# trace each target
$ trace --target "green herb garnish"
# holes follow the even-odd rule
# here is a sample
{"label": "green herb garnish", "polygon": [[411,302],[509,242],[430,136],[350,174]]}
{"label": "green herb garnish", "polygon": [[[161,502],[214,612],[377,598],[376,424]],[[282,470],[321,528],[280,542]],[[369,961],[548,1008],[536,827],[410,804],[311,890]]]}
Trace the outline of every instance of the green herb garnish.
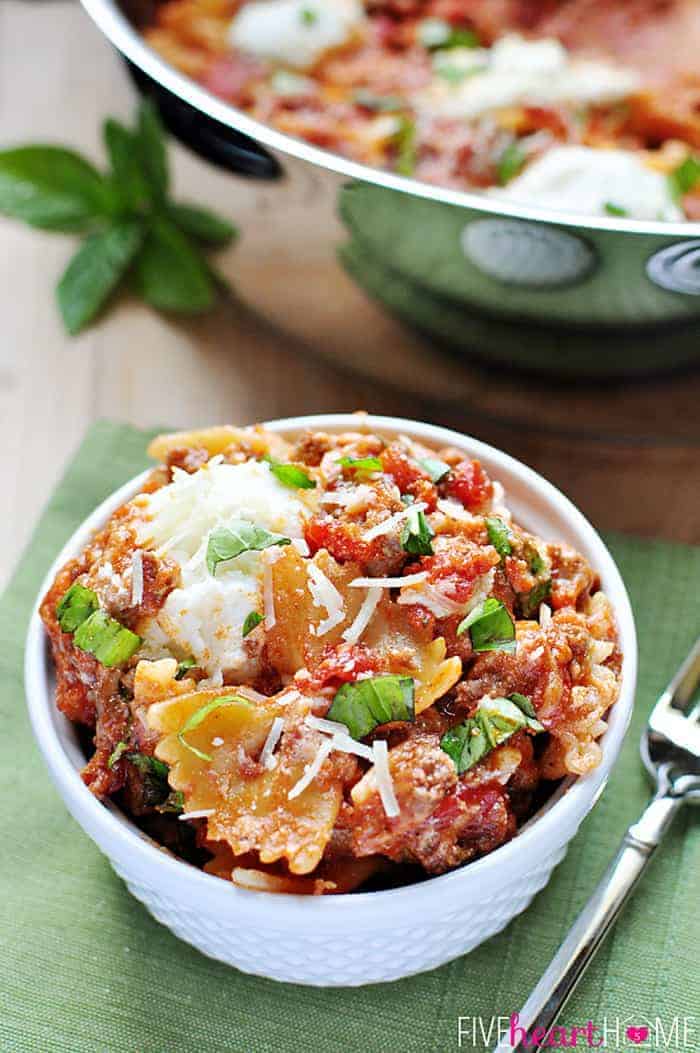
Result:
{"label": "green herb garnish", "polygon": [[263,528],[246,520],[235,520],[227,527],[217,528],[210,533],[207,546],[206,561],[209,572],[214,576],[218,564],[234,558],[248,551],[261,551],[273,546],[283,546],[291,544],[291,538],[270,532]]}
{"label": "green herb garnish", "polygon": [[127,759],[143,774],[150,773],[162,780],[167,780],[169,771],[168,765],[151,755],[138,752],[132,752],[127,754]]}
{"label": "green herb garnish", "polygon": [[618,205],[611,201],[607,201],[604,205],[605,212],[609,215],[622,217],[630,215],[627,209]]}
{"label": "green herb garnish", "polygon": [[74,632],[92,613],[98,609],[99,604],[97,596],[94,592],[78,583],[74,582],[65,593],[57,605],[56,610],[57,619],[62,632]]}
{"label": "green herb garnish", "polygon": [[293,489],[311,489],[316,488],[316,482],[310,477],[306,471],[296,465],[278,461],[267,455],[264,460],[269,466],[272,473],[283,485]]}
{"label": "green herb garnish", "polygon": [[318,13],[315,9],[308,7],[303,7],[300,12],[300,20],[303,25],[312,26],[318,22],[319,17]]}
{"label": "green herb garnish", "polygon": [[111,753],[107,762],[107,766],[110,770],[115,766],[129,747],[128,743],[124,741],[119,741]]}
{"label": "green herb garnish", "polygon": [[263,616],[256,611],[251,611],[245,618],[242,629],[242,637],[245,638],[263,621]]}
{"label": "green herb garnish", "polygon": [[519,173],[525,164],[527,157],[523,148],[518,141],[514,141],[505,148],[498,161],[497,168],[497,175],[498,181],[501,186],[505,185]]}
{"label": "green herb garnish", "polygon": [[700,181],[700,156],[690,155],[678,167],[669,174],[668,179],[672,196],[678,203],[684,195],[694,189]]}
{"label": "green herb garnish", "polygon": [[417,158],[416,126],[414,120],[407,116],[403,116],[400,121],[400,125],[394,136],[393,141],[397,151],[395,163],[395,169],[400,175],[411,176],[415,170]]}
{"label": "green herb garnish", "polygon": [[104,610],[99,609],[95,611],[77,627],[73,637],[74,644],[82,650],[91,653],[104,667],[112,667],[127,661],[138,649],[142,642],[142,638],[111,618]]}
{"label": "green herb garnish", "polygon": [[196,710],[187,720],[178,733],[177,737],[180,744],[202,760],[211,762],[212,757],[192,745],[184,738],[185,734],[198,728],[208,716],[217,709],[230,704],[242,704],[249,707],[251,702],[239,695],[217,697]]}
{"label": "green herb garnish", "polygon": [[471,29],[454,29],[449,22],[438,18],[425,18],[419,25],[417,31],[418,42],[428,50],[462,47],[475,48],[480,44],[477,34]]}
{"label": "green herb garnish", "polygon": [[427,472],[430,477],[432,482],[437,484],[448,475],[451,470],[450,466],[445,462],[437,458],[427,458],[419,461],[419,465]]}
{"label": "green herb garnish", "polygon": [[516,693],[507,698],[484,698],[480,702],[475,715],[448,731],[441,739],[441,748],[453,759],[459,775],[469,770],[494,748],[500,745],[519,730],[527,729],[537,733],[546,730],[534,715],[534,710],[529,699]]}
{"label": "green herb garnish", "polygon": [[164,133],[157,110],[151,100],[141,102],[135,128],[128,128],[112,118],[106,120],[102,131],[111,170],[102,173],[73,150],[41,143],[0,151],[0,212],[43,230],[87,235],[58,282],[57,301],[66,329],[73,335],[91,323],[128,277],[132,287],[153,307],[185,313],[195,313],[211,308],[217,297],[217,280],[199,246],[225,246],[237,235],[231,223],[198,206],[172,201]]}
{"label": "green herb garnish", "polygon": [[138,752],[131,752],[126,755],[127,759],[136,767],[142,778],[142,789],[144,805],[156,808],[160,811],[172,811],[177,810],[165,807],[172,794],[168,782],[169,766],[151,755]]}
{"label": "green herb garnish", "polygon": [[539,575],[545,570],[546,566],[545,561],[534,543],[530,541],[525,541],[523,548],[523,554],[528,565],[530,572],[535,576]]}
{"label": "green herb garnish", "polygon": [[185,678],[189,670],[197,666],[197,662],[193,657],[189,657],[182,660],[178,663],[175,675],[175,679],[179,681]]}
{"label": "green herb garnish", "polygon": [[339,459],[337,463],[344,468],[358,475],[366,475],[383,471],[383,466],[381,460],[376,457],[355,458],[346,456]]}
{"label": "green herb garnish", "polygon": [[357,740],[361,739],[378,726],[394,721],[413,721],[415,717],[414,702],[414,682],[412,678],[398,675],[385,675],[343,684],[336,694],[327,715],[328,719],[338,721],[347,727],[350,735]]}
{"label": "green herb garnish", "polygon": [[171,791],[168,795],[163,803],[157,806],[157,811],[164,813],[181,813],[184,809],[184,795],[182,791]]}
{"label": "green herb garnish", "polygon": [[418,509],[409,506],[407,517],[401,533],[401,545],[404,551],[412,555],[433,555],[433,549],[431,541],[434,536],[434,532],[428,522],[422,509]]}
{"label": "green herb garnish", "polygon": [[533,618],[537,613],[541,604],[547,600],[551,593],[551,579],[536,584],[528,593],[523,593],[518,595],[519,604],[524,618]]}
{"label": "green herb garnish", "polygon": [[512,550],[510,542],[510,532],[507,525],[501,518],[494,516],[486,516],[486,524],[489,541],[502,559],[511,554]]}
{"label": "green herb garnish", "polygon": [[469,613],[457,627],[457,636],[469,629],[472,647],[475,652],[498,651],[514,653],[516,649],[515,625],[505,605],[494,597],[489,597]]}

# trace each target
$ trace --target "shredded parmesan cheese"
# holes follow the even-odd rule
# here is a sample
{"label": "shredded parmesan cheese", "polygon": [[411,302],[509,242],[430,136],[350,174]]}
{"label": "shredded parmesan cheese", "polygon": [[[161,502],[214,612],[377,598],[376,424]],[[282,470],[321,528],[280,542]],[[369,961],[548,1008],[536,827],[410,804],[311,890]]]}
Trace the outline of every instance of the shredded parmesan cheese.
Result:
{"label": "shredded parmesan cheese", "polygon": [[347,734],[347,727],[343,724],[339,722],[317,717],[309,713],[304,720],[306,724],[314,729],[331,735],[340,734]]}
{"label": "shredded parmesan cheese", "polygon": [[308,580],[308,587],[315,605],[326,609],[327,615],[315,628],[315,634],[320,637],[326,634],[343,620],[345,616],[345,605],[341,594],[315,562],[309,562],[307,566]]}
{"label": "shredded parmesan cheese", "polygon": [[542,628],[546,628],[551,624],[552,618],[552,613],[550,607],[545,603],[541,603],[539,609],[539,623]]}
{"label": "shredded parmesan cheese", "polygon": [[350,581],[349,586],[355,588],[401,588],[418,584],[423,581],[428,577],[428,571],[422,571],[414,574],[398,577],[373,578],[369,577],[359,577]]}
{"label": "shredded parmesan cheese", "polygon": [[357,741],[349,735],[347,727],[342,723],[328,720],[311,715],[307,715],[305,722],[308,726],[323,733],[332,735],[330,741],[333,750],[356,755],[371,761],[373,757],[372,748]]}
{"label": "shredded parmesan cheese", "polygon": [[181,813],[178,817],[179,821],[184,821],[194,819],[207,818],[215,813],[215,809],[211,808],[209,809],[203,809],[186,812]]}
{"label": "shredded parmesan cheese", "polygon": [[321,744],[312,762],[305,767],[305,773],[289,791],[287,796],[289,800],[295,799],[305,790],[319,773],[326,759],[333,749],[333,743],[331,739],[325,738]]}
{"label": "shredded parmesan cheese", "polygon": [[382,589],[374,587],[369,589],[353,622],[342,634],[343,638],[347,643],[352,644],[357,643],[371,620],[382,595]]}
{"label": "shredded parmesan cheese", "polygon": [[371,541],[382,535],[387,534],[393,531],[395,527],[405,520],[412,511],[419,511],[423,510],[428,506],[423,502],[417,502],[404,509],[391,515],[363,533],[363,540],[367,542]]}
{"label": "shredded parmesan cheese", "polygon": [[302,557],[308,557],[310,553],[309,547],[305,539],[301,538],[292,538],[292,544]]}
{"label": "shredded parmesan cheese", "polygon": [[138,606],[142,603],[143,597],[143,554],[141,548],[134,551],[132,558],[132,585],[131,600],[132,606]]}
{"label": "shredded parmesan cheese", "polygon": [[264,627],[266,631],[272,630],[276,624],[276,618],[274,600],[274,594],[271,563],[266,559],[263,564],[263,594],[264,616]]}
{"label": "shredded parmesan cheese", "polygon": [[388,818],[396,818],[400,813],[400,808],[394,790],[388,762],[388,746],[386,740],[375,740],[372,747],[374,764],[373,769],[383,808]]}
{"label": "shredded parmesan cheese", "polygon": [[283,717],[275,717],[272,723],[262,750],[260,755],[259,762],[265,769],[270,770],[274,768],[277,762],[274,753],[275,748],[282,734],[284,723]]}

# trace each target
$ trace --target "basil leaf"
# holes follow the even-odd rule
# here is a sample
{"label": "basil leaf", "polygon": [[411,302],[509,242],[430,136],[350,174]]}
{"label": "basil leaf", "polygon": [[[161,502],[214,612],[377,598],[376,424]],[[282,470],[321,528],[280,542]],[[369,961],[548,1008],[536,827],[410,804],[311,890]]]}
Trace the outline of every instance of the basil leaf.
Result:
{"label": "basil leaf", "polygon": [[540,605],[548,599],[551,593],[551,578],[545,581],[539,583],[528,593],[523,593],[518,595],[519,604],[524,618],[531,618],[536,615],[539,609]]}
{"label": "basil leaf", "polygon": [[273,546],[283,546],[291,544],[291,539],[278,534],[272,533],[263,528],[244,520],[235,520],[227,527],[216,528],[209,535],[206,557],[207,568],[213,576],[219,563],[230,560],[247,551],[260,551]]}
{"label": "basil leaf", "polygon": [[669,174],[668,179],[672,196],[676,201],[680,201],[686,193],[694,189],[700,181],[700,157],[690,155],[678,167]]}
{"label": "basil leaf", "polygon": [[531,573],[536,576],[542,573],[545,569],[546,564],[536,545],[529,541],[525,541],[523,548],[523,553]]}
{"label": "basil leaf", "polygon": [[57,605],[56,610],[57,620],[62,631],[72,633],[98,608],[99,604],[97,596],[94,592],[78,583],[74,582],[65,593]]}
{"label": "basil leaf", "polygon": [[314,26],[318,21],[319,16],[317,11],[313,8],[309,7],[305,7],[300,10],[299,16],[301,23],[306,26]]}
{"label": "basil leaf", "polygon": [[[492,749],[502,744],[519,730],[528,729],[536,733],[546,730],[536,719],[530,701],[524,696],[517,694],[508,698],[485,698],[481,700],[475,714],[444,734],[439,745],[453,759],[459,775],[467,771],[486,756]],[[516,699],[521,699],[533,711],[530,715]]]}
{"label": "basil leaf", "polygon": [[103,136],[111,167],[112,179],[118,195],[127,209],[137,211],[149,202],[149,189],[140,162],[138,142],[135,134],[114,118],[107,118],[103,125]]}
{"label": "basil leaf", "polygon": [[353,102],[357,105],[375,112],[391,112],[403,109],[406,105],[405,100],[397,96],[386,95],[386,96],[376,94],[365,88],[359,88],[353,94]]}
{"label": "basil leaf", "polygon": [[136,140],[141,166],[154,201],[159,202],[165,198],[169,184],[169,174],[164,131],[158,110],[154,102],[149,99],[143,99],[139,108],[137,124]]}
{"label": "basil leaf", "polygon": [[427,458],[419,461],[420,466],[427,472],[433,483],[438,483],[448,475],[451,470],[450,466],[446,463],[436,458]]}
{"label": "basil leaf", "polygon": [[116,209],[113,191],[109,184],[89,162],[71,150],[47,145],[35,145],[0,151],[0,212],[39,228],[67,232],[83,231],[93,225],[94,221],[112,215]]}
{"label": "basil leaf", "polygon": [[417,31],[418,42],[428,50],[462,47],[474,48],[479,47],[479,39],[476,33],[470,29],[454,29],[450,23],[442,19],[429,17],[424,19],[419,23]]}
{"label": "basil leaf", "polygon": [[469,629],[474,652],[501,651],[516,653],[515,625],[507,609],[502,602],[491,596],[481,604],[475,608],[462,620],[457,629],[457,636]]}
{"label": "basil leaf", "polygon": [[310,478],[307,472],[295,465],[274,460],[272,457],[267,456],[263,459],[268,464],[273,475],[284,485],[293,489],[312,489],[316,488],[316,482]]}
{"label": "basil leaf", "polygon": [[614,202],[609,201],[604,203],[604,209],[607,215],[624,217],[630,215],[627,209],[614,203]]}
{"label": "basil leaf", "polygon": [[138,752],[132,752],[127,754],[127,759],[135,765],[141,773],[150,772],[160,779],[167,779],[169,772],[169,768],[167,764],[153,756]]}
{"label": "basil leaf", "polygon": [[123,755],[129,748],[128,743],[124,741],[119,741],[108,758],[107,766],[110,770],[116,765]]}
{"label": "basil leaf", "polygon": [[516,692],[508,696],[508,700],[516,704],[526,716],[536,719],[536,712],[530,698],[520,693]]}
{"label": "basil leaf", "polygon": [[486,524],[489,541],[502,559],[511,554],[512,550],[509,538],[510,534],[508,527],[504,521],[498,517],[494,516],[486,516]]}
{"label": "basil leaf", "polygon": [[258,611],[251,611],[246,617],[243,624],[242,633],[242,638],[246,637],[263,621],[263,617]]}
{"label": "basil leaf", "polygon": [[411,176],[415,170],[417,158],[416,127],[415,123],[409,116],[403,116],[400,121],[400,126],[394,136],[394,142],[397,152],[394,169],[403,176]]}
{"label": "basil leaf", "polygon": [[345,456],[339,459],[337,463],[348,470],[357,474],[369,474],[383,471],[383,466],[381,460],[376,457],[353,458]]}
{"label": "basil leaf", "polygon": [[140,296],[153,306],[161,310],[191,314],[200,313],[211,308],[215,299],[215,286],[211,271],[200,252],[178,228],[166,218],[154,217],[150,222],[144,243],[135,261],[135,285]]}
{"label": "basil leaf", "polygon": [[412,555],[433,555],[433,548],[431,543],[434,533],[424,514],[423,510],[409,507],[407,518],[401,534],[401,543],[403,550]]}
{"label": "basil leaf", "polygon": [[175,679],[179,681],[185,678],[186,675],[189,670],[198,666],[196,661],[193,657],[189,657],[179,662],[178,663],[175,675]]}
{"label": "basil leaf", "polygon": [[185,234],[206,246],[222,247],[227,245],[238,236],[238,230],[233,224],[208,210],[188,203],[170,203],[167,207],[168,214],[173,221]]}
{"label": "basil leaf", "polygon": [[353,738],[359,740],[371,732],[375,727],[394,721],[415,721],[414,698],[414,682],[412,678],[398,675],[385,675],[343,684],[336,694],[327,717],[344,724]]}
{"label": "basil leaf", "polygon": [[80,649],[90,653],[105,667],[112,667],[127,661],[138,649],[142,642],[141,637],[121,625],[102,610],[96,610],[78,626],[73,637],[74,644]]}
{"label": "basil leaf", "polygon": [[497,169],[497,176],[499,184],[502,186],[506,184],[518,174],[524,166],[526,159],[526,155],[522,147],[517,140],[507,146],[501,155],[498,162]]}
{"label": "basil leaf", "polygon": [[90,236],[78,250],[69,263],[57,286],[57,300],[66,329],[73,336],[93,320],[113,292],[137,253],[143,237],[140,225],[136,221],[126,220],[115,224],[103,232]]}
{"label": "basil leaf", "polygon": [[217,709],[230,704],[242,704],[246,706],[252,705],[248,700],[239,695],[217,697],[196,710],[187,720],[178,733],[177,737],[180,744],[200,759],[209,762],[213,759],[211,755],[207,754],[195,747],[185,740],[184,735],[200,726],[207,717]]}

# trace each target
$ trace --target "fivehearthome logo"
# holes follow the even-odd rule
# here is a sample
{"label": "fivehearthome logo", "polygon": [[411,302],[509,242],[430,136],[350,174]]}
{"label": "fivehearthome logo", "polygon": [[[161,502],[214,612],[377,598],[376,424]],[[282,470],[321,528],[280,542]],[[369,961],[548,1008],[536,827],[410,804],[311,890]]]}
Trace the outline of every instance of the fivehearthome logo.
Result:
{"label": "fivehearthome logo", "polygon": [[522,1025],[518,1013],[505,1017],[460,1016],[457,1021],[457,1037],[458,1047],[465,1050],[488,1051],[504,1041],[515,1047],[520,1044],[524,1048],[576,1049],[580,1051],[590,1049],[638,1051],[642,1053],[697,1053],[700,1043],[700,1021],[693,1015],[666,1019],[635,1016],[604,1016],[596,1022],[589,1020],[576,1025],[555,1025],[548,1030],[541,1028],[527,1029]]}

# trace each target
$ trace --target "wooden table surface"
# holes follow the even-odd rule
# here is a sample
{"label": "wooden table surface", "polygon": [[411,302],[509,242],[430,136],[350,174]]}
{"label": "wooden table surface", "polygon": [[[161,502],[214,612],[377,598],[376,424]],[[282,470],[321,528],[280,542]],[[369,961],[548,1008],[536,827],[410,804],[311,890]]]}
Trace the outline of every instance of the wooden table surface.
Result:
{"label": "wooden table surface", "polygon": [[[0,219],[0,310],[4,323],[0,351],[0,415],[4,439],[0,450],[3,514],[0,518],[0,586],[9,575],[49,494],[90,422],[104,416],[143,426],[181,427],[223,421],[240,422],[309,412],[363,409],[442,422],[509,450],[561,486],[598,526],[700,542],[699,373],[598,387],[558,385],[460,366],[465,395],[461,407],[448,406],[333,368],[239,302],[226,302],[208,317],[180,325],[125,297],[98,326],[72,340],[64,334],[53,301],[53,285],[72,251],[71,239],[33,231]],[[77,5],[66,0],[4,0],[0,8],[0,145],[42,140],[68,143],[100,159],[99,124],[106,115],[129,116],[134,96],[120,61]],[[357,292],[357,307],[369,340],[407,356],[414,379],[457,368],[392,324]],[[196,201],[203,166],[178,146],[172,150],[177,188]],[[253,226],[268,202],[243,182],[230,191],[241,227]],[[257,279],[281,298],[290,294],[279,260],[261,258]],[[327,301],[310,324],[337,330],[345,322]],[[275,237],[284,238],[285,216],[276,218]]]}

